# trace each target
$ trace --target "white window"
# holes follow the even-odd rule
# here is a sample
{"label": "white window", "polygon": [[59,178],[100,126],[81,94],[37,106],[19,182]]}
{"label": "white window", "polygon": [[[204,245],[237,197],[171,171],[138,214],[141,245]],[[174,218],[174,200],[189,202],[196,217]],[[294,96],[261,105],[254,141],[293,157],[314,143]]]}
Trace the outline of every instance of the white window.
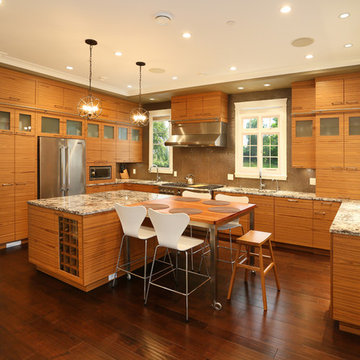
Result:
{"label": "white window", "polygon": [[[173,151],[172,147],[165,146],[164,143],[171,135],[171,112],[170,108],[165,110],[158,110],[149,112],[149,168],[154,165],[157,165],[159,169],[159,173],[173,173]],[[151,171],[156,172],[156,168],[152,168]]]}
{"label": "white window", "polygon": [[287,134],[287,114],[286,107],[287,99],[276,99],[270,100],[243,102],[235,103],[235,177],[258,178],[260,170],[264,179],[271,179],[286,180],[287,176],[287,154],[286,150]]}

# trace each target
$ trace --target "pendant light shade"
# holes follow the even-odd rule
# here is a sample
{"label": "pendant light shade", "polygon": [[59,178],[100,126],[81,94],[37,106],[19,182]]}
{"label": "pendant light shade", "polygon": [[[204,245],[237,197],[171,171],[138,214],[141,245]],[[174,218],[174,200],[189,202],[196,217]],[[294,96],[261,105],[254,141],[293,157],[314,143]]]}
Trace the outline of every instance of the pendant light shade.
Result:
{"label": "pendant light shade", "polygon": [[130,119],[135,125],[140,126],[146,126],[148,122],[149,118],[149,114],[148,111],[143,108],[141,102],[141,68],[146,65],[144,62],[136,62],[136,65],[139,66],[139,102],[138,107],[133,109],[130,113]]}
{"label": "pendant light shade", "polygon": [[79,102],[77,107],[79,116],[88,119],[88,120],[95,119],[102,113],[101,102],[100,100],[92,95],[92,50],[93,46],[97,45],[97,41],[92,39],[85,39],[85,43],[89,45],[90,49],[90,62],[89,81],[88,96],[81,98]]}

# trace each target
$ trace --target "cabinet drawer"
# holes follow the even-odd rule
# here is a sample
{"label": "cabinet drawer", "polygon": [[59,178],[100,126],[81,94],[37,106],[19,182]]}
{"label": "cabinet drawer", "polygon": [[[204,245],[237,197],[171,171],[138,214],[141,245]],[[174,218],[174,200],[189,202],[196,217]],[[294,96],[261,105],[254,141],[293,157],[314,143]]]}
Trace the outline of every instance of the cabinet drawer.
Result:
{"label": "cabinet drawer", "polygon": [[275,211],[276,217],[279,215],[293,216],[295,217],[308,218],[312,219],[313,213],[313,201],[311,200],[296,199],[288,198],[275,198]]}
{"label": "cabinet drawer", "polygon": [[314,213],[314,219],[317,219],[322,220],[320,219],[329,220],[333,220],[340,206],[340,203],[336,202],[320,201],[314,201],[314,210],[313,215]]}
{"label": "cabinet drawer", "polygon": [[332,222],[332,220],[328,220],[314,219],[313,222],[313,247],[316,248],[329,250],[330,248],[330,243],[331,235],[329,230]]}
{"label": "cabinet drawer", "polygon": [[281,215],[277,215],[275,218],[275,241],[284,243],[304,246],[311,247],[313,243],[312,238],[313,233],[312,228],[312,218],[303,218],[299,219],[298,217]]}

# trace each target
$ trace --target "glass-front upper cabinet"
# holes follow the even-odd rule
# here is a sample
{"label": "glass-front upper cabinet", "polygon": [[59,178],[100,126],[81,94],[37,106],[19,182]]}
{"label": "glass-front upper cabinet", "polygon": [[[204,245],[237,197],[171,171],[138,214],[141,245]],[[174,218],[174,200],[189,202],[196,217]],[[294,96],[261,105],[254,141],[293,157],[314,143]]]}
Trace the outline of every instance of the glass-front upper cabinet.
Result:
{"label": "glass-front upper cabinet", "polygon": [[41,133],[46,134],[60,135],[60,118],[49,115],[41,115],[40,120],[40,127]]}
{"label": "glass-front upper cabinet", "polygon": [[0,107],[0,132],[9,132],[14,130],[14,111],[10,109],[6,108]]}
{"label": "glass-front upper cabinet", "polygon": [[118,130],[118,140],[123,141],[127,141],[128,139],[128,128],[126,127],[120,127],[119,125]]}
{"label": "glass-front upper cabinet", "polygon": [[320,141],[325,140],[323,141],[336,140],[343,140],[344,128],[344,118],[343,114],[332,114],[328,115],[317,115],[316,130],[317,139]]}
{"label": "glass-front upper cabinet", "polygon": [[103,130],[103,137],[104,139],[113,140],[115,139],[114,130],[114,126],[106,125],[104,125]]}
{"label": "glass-front upper cabinet", "polygon": [[136,142],[140,141],[140,130],[138,129],[132,128],[131,131],[131,141],[138,141]]}
{"label": "glass-front upper cabinet", "polygon": [[80,120],[66,120],[66,135],[80,137],[84,136],[83,135],[83,122]]}
{"label": "glass-front upper cabinet", "polygon": [[297,138],[310,137],[314,136],[313,135],[313,121],[311,120],[298,120],[300,121],[296,121],[296,129],[295,134]]}
{"label": "glass-front upper cabinet", "polygon": [[92,123],[88,123],[87,126],[87,137],[92,138],[99,138],[100,136],[100,131],[99,124]]}
{"label": "glass-front upper cabinet", "polygon": [[35,113],[31,112],[23,111],[16,111],[15,114],[15,129],[16,133],[20,133],[26,135],[34,135],[35,133]]}

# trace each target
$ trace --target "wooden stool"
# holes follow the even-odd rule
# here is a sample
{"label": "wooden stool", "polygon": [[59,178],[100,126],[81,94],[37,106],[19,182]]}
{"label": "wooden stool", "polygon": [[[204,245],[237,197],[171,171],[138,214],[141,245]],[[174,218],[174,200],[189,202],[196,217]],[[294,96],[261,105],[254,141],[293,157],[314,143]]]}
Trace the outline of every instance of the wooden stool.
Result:
{"label": "wooden stool", "polygon": [[[280,286],[274,257],[270,238],[272,234],[267,232],[251,230],[241,237],[236,239],[236,241],[239,245],[236,255],[236,262],[233,270],[229,287],[227,299],[230,300],[235,278],[237,268],[240,267],[245,269],[245,281],[247,281],[248,270],[251,270],[260,272],[262,289],[263,307],[265,312],[267,309],[267,304],[265,282],[265,275],[273,268],[274,270],[275,278],[278,291],[280,290]],[[259,260],[259,267],[250,265],[250,256],[258,256]],[[262,246],[268,242],[270,255],[263,255],[263,250]],[[270,263],[264,270],[264,258],[270,259]],[[260,252],[256,253],[251,252],[251,247],[258,247]],[[240,257],[241,245],[244,245],[246,251]]]}

